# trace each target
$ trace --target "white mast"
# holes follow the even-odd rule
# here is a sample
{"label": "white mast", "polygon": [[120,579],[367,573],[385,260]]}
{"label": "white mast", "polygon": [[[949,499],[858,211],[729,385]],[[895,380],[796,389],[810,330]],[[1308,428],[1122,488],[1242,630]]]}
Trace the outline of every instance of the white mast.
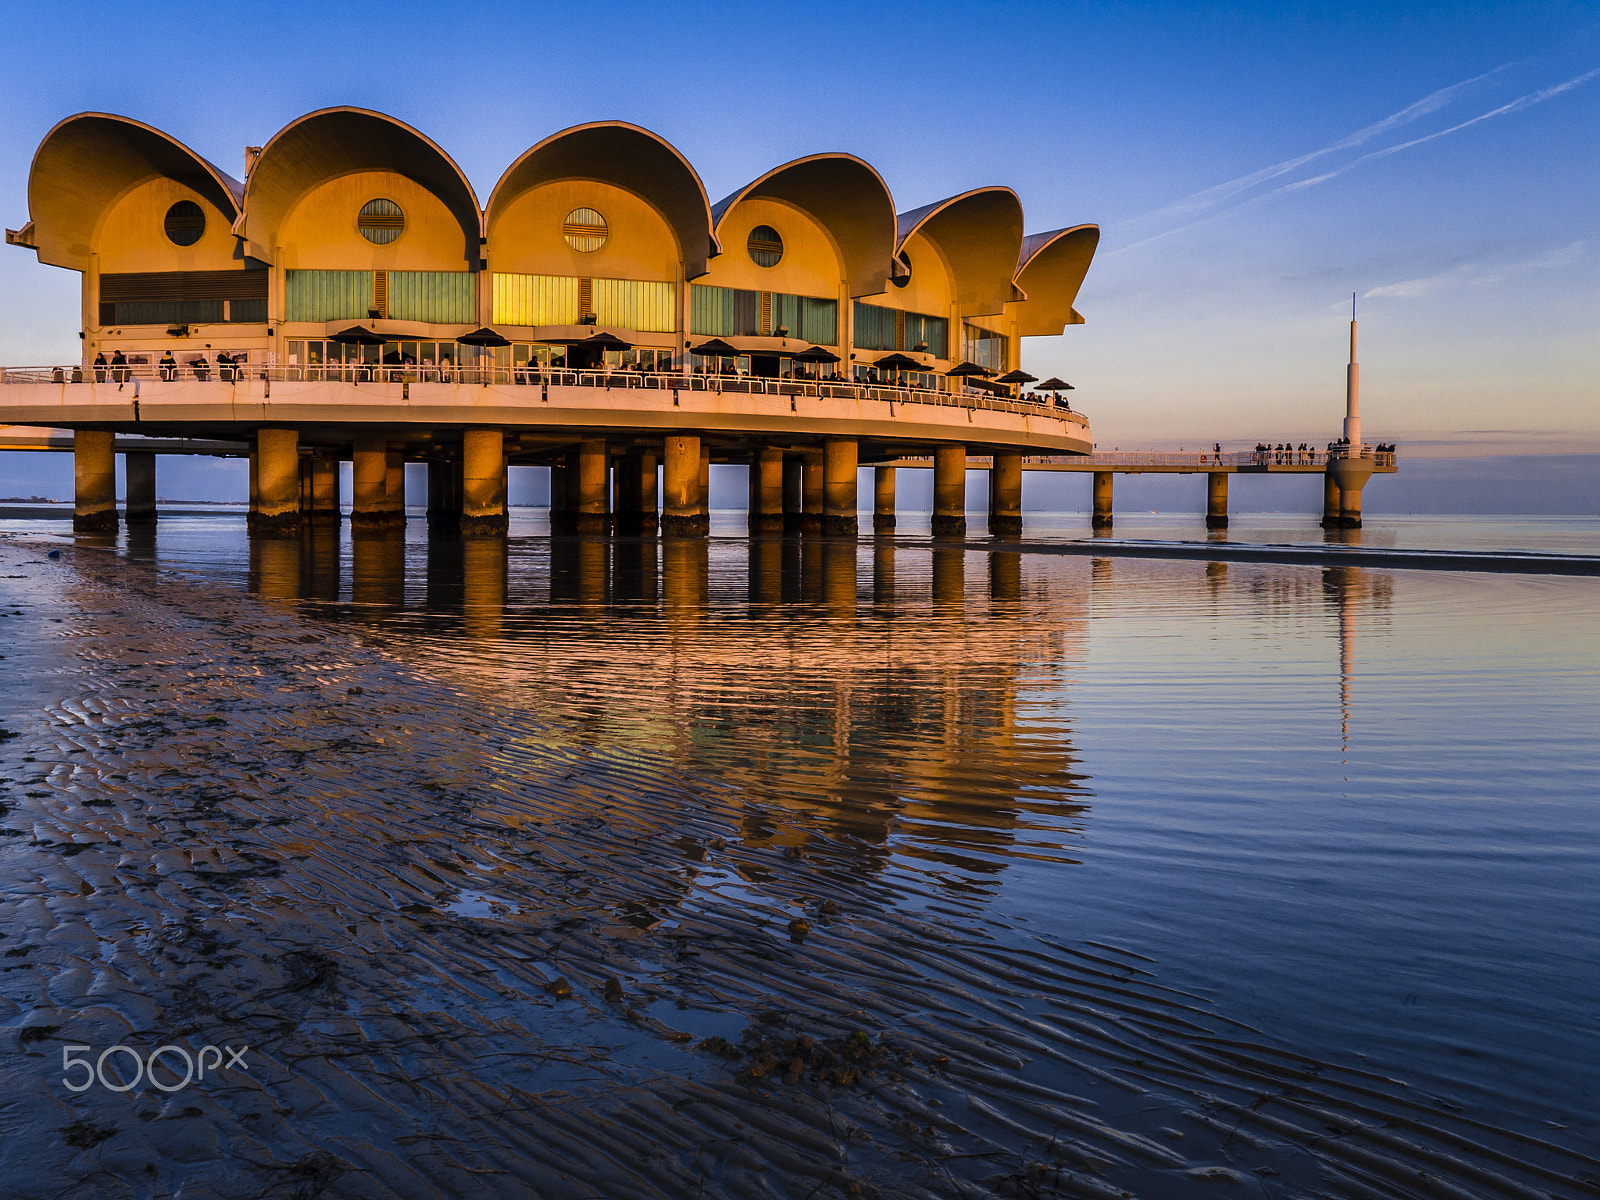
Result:
{"label": "white mast", "polygon": [[1359,453],[1361,442],[1361,425],[1359,413],[1359,369],[1357,361],[1356,295],[1352,292],[1352,316],[1350,324],[1350,357],[1347,369],[1347,410],[1343,425],[1343,436],[1353,452]]}

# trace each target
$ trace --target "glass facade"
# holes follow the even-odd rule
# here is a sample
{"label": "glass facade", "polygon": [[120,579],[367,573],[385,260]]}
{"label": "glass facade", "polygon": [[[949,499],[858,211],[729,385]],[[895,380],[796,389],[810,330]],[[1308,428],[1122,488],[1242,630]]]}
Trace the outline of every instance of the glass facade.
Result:
{"label": "glass facade", "polygon": [[285,320],[293,321],[365,320],[373,300],[373,271],[339,271],[290,269],[285,274]]}
{"label": "glass facade", "polygon": [[857,347],[865,350],[908,351],[925,342],[927,352],[940,359],[948,358],[948,322],[946,318],[866,304],[858,301],[854,304],[855,325],[853,342]]}
{"label": "glass facade", "polygon": [[676,332],[674,308],[675,289],[672,283],[597,278],[592,281],[592,311],[599,325],[614,326],[641,332]]}
{"label": "glass facade", "polygon": [[[838,345],[837,300],[691,284],[691,334],[710,336],[773,336],[778,328],[787,328],[789,337],[820,345]],[[764,328],[762,317],[762,298],[768,297],[768,319]]]}
{"label": "glass facade", "polygon": [[469,272],[429,272],[389,271],[387,275],[387,315],[390,319],[442,324],[475,324],[477,319],[475,276]]}
{"label": "glass facade", "polygon": [[990,369],[1002,373],[1009,370],[1008,340],[1006,336],[988,331],[971,324],[965,324],[963,332],[963,358]]}

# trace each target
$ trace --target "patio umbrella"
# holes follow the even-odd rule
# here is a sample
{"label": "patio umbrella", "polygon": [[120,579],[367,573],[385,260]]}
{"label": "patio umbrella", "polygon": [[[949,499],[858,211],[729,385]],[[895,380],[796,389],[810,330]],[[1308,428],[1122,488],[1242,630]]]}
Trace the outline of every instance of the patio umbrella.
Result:
{"label": "patio umbrella", "polygon": [[944,373],[948,377],[962,378],[987,376],[993,374],[991,370],[968,360],[962,362]]}
{"label": "patio umbrella", "polygon": [[1026,372],[1018,369],[997,377],[996,383],[1007,384],[1033,383],[1037,378]]}
{"label": "patio umbrella", "polygon": [[1054,376],[1036,386],[1035,391],[1050,391],[1075,390],[1073,386]]}
{"label": "patio umbrella", "polygon": [[725,341],[719,338],[714,338],[698,345],[690,348],[692,353],[705,357],[739,357],[742,352]]}
{"label": "patio umbrella", "polygon": [[795,361],[809,363],[836,363],[840,362],[840,357],[820,346],[815,345],[789,356]]}
{"label": "patio umbrella", "polygon": [[924,364],[901,353],[893,353],[875,361],[873,365],[881,369],[900,371],[901,370],[925,370]]}
{"label": "patio umbrella", "polygon": [[599,332],[585,339],[578,344],[583,346],[601,350],[614,350],[618,351],[632,349],[632,344],[608,332]]}
{"label": "patio umbrella", "polygon": [[476,330],[460,336],[455,339],[460,344],[482,347],[502,347],[511,346],[511,342],[496,331],[487,327],[481,327]]}
{"label": "patio umbrella", "polygon": [[381,346],[388,340],[383,336],[363,327],[357,325],[348,328],[332,336],[330,340],[340,345]]}

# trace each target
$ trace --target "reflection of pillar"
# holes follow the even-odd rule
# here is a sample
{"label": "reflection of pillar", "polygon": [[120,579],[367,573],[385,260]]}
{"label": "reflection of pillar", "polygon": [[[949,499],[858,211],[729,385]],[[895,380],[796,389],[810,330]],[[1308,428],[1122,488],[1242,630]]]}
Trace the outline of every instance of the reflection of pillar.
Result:
{"label": "reflection of pillar", "polygon": [[625,540],[616,542],[612,550],[612,597],[614,603],[639,603],[653,605],[657,597],[657,566],[658,542],[652,537],[638,540]]}
{"label": "reflection of pillar", "polygon": [[994,537],[1011,538],[1020,536],[1023,522],[1021,504],[1022,478],[1022,454],[1009,452],[994,453],[990,474],[990,510],[988,518],[989,533]]}
{"label": "reflection of pillar", "polygon": [[670,619],[699,619],[705,609],[708,586],[709,544],[702,538],[674,539],[662,543],[662,607]]}
{"label": "reflection of pillar", "polygon": [[853,617],[856,611],[857,593],[857,547],[853,543],[837,541],[821,544],[822,596],[824,605],[831,618]]}
{"label": "reflection of pillar", "polygon": [[250,542],[249,555],[250,575],[248,585],[250,590],[265,597],[282,600],[295,600],[300,599],[301,547],[298,541],[287,538],[256,538]]}
{"label": "reflection of pillar", "polygon": [[932,594],[935,604],[960,605],[964,598],[964,573],[965,553],[961,548],[937,547],[932,551]]}
{"label": "reflection of pillar", "polygon": [[782,533],[784,525],[783,500],[785,466],[782,451],[771,447],[762,447],[753,455],[749,470],[749,532],[756,536]]}
{"label": "reflection of pillar", "polygon": [[857,495],[858,461],[857,442],[853,439],[831,439],[824,443],[824,498],[823,533],[830,536],[855,538],[858,534]]}
{"label": "reflection of pillar", "polygon": [[469,429],[463,433],[463,506],[460,531],[467,536],[503,536],[509,527],[506,500],[506,466],[502,431],[495,429]]}
{"label": "reflection of pillar", "polygon": [[804,534],[817,534],[822,532],[825,497],[825,483],[826,479],[824,454],[819,451],[807,451],[802,455],[803,471],[803,502],[800,529]]}
{"label": "reflection of pillar", "polygon": [[756,539],[750,543],[748,553],[748,598],[752,605],[779,604],[783,598],[783,560],[786,548],[783,542],[769,539]]}
{"label": "reflection of pillar", "polygon": [[387,443],[382,437],[368,437],[356,440],[353,452],[352,476],[353,482],[351,523],[353,534],[381,531],[391,525],[387,499]]}
{"label": "reflection of pillar", "polygon": [[608,601],[610,558],[609,546],[605,540],[593,538],[585,538],[577,544],[577,599],[580,604],[603,607]]}
{"label": "reflection of pillar", "polygon": [[892,542],[880,541],[874,545],[873,558],[873,603],[879,610],[892,611],[894,604],[895,578],[895,548]]}
{"label": "reflection of pillar", "polygon": [[397,527],[404,527],[406,522],[405,501],[405,456],[403,448],[390,447],[386,454],[385,494],[386,498],[386,508],[389,523]]}
{"label": "reflection of pillar", "polygon": [[782,590],[782,602],[786,604],[795,604],[802,600],[803,548],[811,543],[790,537],[783,542]]}
{"label": "reflection of pillar", "polygon": [[125,519],[129,525],[154,523],[157,519],[156,502],[156,455],[152,452],[131,452],[124,455],[126,492]]}
{"label": "reflection of pillar", "polygon": [[405,541],[399,531],[392,529],[386,530],[373,530],[371,536],[352,539],[352,556],[351,594],[355,606],[401,606],[404,601],[405,577]]}
{"label": "reflection of pillar", "polygon": [[1323,528],[1339,528],[1340,504],[1341,500],[1339,484],[1330,464],[1324,473],[1323,508],[1321,523]]}
{"label": "reflection of pillar", "polygon": [[803,522],[803,482],[804,468],[802,460],[791,458],[784,460],[783,471],[783,528],[785,533],[800,533]]}
{"label": "reflection of pillar", "polygon": [[609,525],[607,513],[608,489],[608,454],[604,439],[587,439],[580,442],[578,449],[578,489],[576,523],[576,532],[581,535],[595,535],[607,532]]}
{"label": "reflection of pillar", "polygon": [[934,452],[934,506],[931,528],[934,537],[964,538],[966,534],[965,504],[966,498],[966,450],[964,446],[937,446]]}
{"label": "reflection of pillar", "polygon": [[463,598],[463,628],[468,637],[492,639],[499,637],[502,632],[507,580],[507,543],[499,538],[480,538],[466,539],[462,544]]}
{"label": "reflection of pillar", "polygon": [[1113,525],[1113,473],[1109,471],[1095,471],[1093,475],[1093,508],[1092,527],[1096,529],[1110,529]]}
{"label": "reflection of pillar", "polygon": [[116,507],[114,435],[109,431],[79,430],[74,433],[74,466],[75,500],[73,527],[75,532],[114,532],[119,525]]}
{"label": "reflection of pillar", "polygon": [[326,601],[339,600],[341,570],[339,533],[336,527],[323,523],[314,523],[309,534],[302,542],[302,592],[308,598]]}
{"label": "reflection of pillar", "polygon": [[300,530],[300,503],[301,481],[297,432],[293,429],[265,428],[257,431],[258,479],[258,506],[249,523],[249,532],[256,535],[275,536],[297,535]]}
{"label": "reflection of pillar", "polygon": [[1226,472],[1209,472],[1208,478],[1206,528],[1211,529],[1226,529],[1229,523],[1228,510],[1228,492],[1229,478]]}
{"label": "reflection of pillar", "polygon": [[874,470],[874,510],[873,525],[875,533],[892,533],[896,526],[896,468],[887,466],[877,466]]}
{"label": "reflection of pillar", "polygon": [[812,604],[820,603],[824,596],[822,543],[816,539],[808,538],[802,541],[800,569],[800,599],[804,602]]}
{"label": "reflection of pillar", "polygon": [[1021,597],[1021,575],[1022,555],[1018,553],[990,553],[989,558],[990,599],[998,601],[1018,601]]}
{"label": "reflection of pillar", "polygon": [[698,436],[670,436],[665,438],[664,469],[664,492],[660,531],[667,536],[704,536],[708,531],[708,522],[702,518],[700,510],[700,440]]}
{"label": "reflection of pillar", "polygon": [[310,459],[311,489],[309,520],[311,524],[322,527],[337,526],[341,518],[339,503],[339,464],[337,460],[317,456]]}

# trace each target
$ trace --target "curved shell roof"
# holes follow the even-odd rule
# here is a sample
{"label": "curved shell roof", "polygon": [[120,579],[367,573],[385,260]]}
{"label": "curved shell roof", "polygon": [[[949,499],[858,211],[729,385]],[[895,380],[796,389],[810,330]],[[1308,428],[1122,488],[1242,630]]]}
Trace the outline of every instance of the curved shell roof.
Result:
{"label": "curved shell roof", "polygon": [[485,230],[491,226],[499,209],[535,186],[564,179],[591,179],[617,186],[640,197],[662,213],[677,238],[687,279],[706,274],[706,259],[718,252],[712,229],[711,213],[705,188],[696,171],[675,147],[649,130],[619,121],[602,121],[573,127],[548,137],[529,149],[507,169],[490,195]]}
{"label": "curved shell roof", "polygon": [[861,159],[849,154],[825,153],[800,158],[772,170],[717,203],[711,210],[716,227],[743,200],[759,197],[788,203],[809,213],[830,233],[838,248],[851,296],[877,295],[886,287],[896,246],[894,205],[889,189],[877,171]]}
{"label": "curved shell roof", "polygon": [[1099,241],[1100,231],[1097,225],[1087,224],[1024,237],[1016,277],[1017,286],[1027,295],[1027,302],[1019,306],[1019,336],[1047,336],[1061,333],[1066,325],[1084,323],[1073,306]]}
{"label": "curved shell roof", "polygon": [[360,171],[387,170],[401,174],[437,195],[462,226],[463,258],[477,264],[483,217],[473,188],[452,158],[429,138],[395,118],[360,108],[341,107],[320,110],[297,119],[271,138],[251,169],[244,195],[244,216],[234,230],[245,238],[249,254],[264,261],[273,262],[272,236],[294,205],[313,188],[330,179]]}
{"label": "curved shell roof", "polygon": [[168,134],[142,122],[113,114],[89,112],[67,117],[50,130],[36,152],[29,175],[28,192],[31,223],[13,240],[36,249],[41,262],[81,270],[87,267],[94,232],[107,208],[130,189],[153,178],[173,178],[201,194],[231,221],[237,218],[243,199],[244,186]]}
{"label": "curved shell roof", "polygon": [[938,248],[950,270],[957,303],[971,315],[1001,314],[1006,303],[1015,299],[1013,280],[1023,242],[1023,212],[1020,200],[1011,188],[994,186],[975,189],[898,216],[896,253],[902,252],[907,239],[919,233]]}

